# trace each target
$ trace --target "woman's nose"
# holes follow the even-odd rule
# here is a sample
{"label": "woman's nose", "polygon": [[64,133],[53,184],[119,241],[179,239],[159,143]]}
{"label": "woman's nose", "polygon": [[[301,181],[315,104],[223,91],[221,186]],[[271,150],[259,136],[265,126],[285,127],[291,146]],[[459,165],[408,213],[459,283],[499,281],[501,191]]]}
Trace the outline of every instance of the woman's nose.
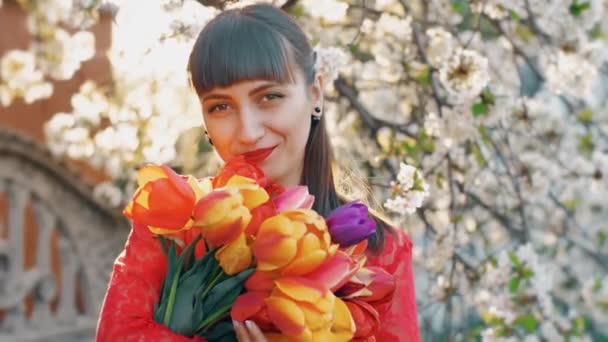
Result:
{"label": "woman's nose", "polygon": [[241,143],[246,144],[254,144],[263,137],[265,133],[265,129],[260,117],[261,115],[254,110],[246,108],[242,108],[240,112],[240,122],[239,139]]}

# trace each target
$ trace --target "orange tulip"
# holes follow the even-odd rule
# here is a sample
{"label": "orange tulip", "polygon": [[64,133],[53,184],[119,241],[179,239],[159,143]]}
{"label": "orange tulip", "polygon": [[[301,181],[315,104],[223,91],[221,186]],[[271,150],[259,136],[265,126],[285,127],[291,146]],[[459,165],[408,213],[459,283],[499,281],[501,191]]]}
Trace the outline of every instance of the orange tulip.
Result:
{"label": "orange tulip", "polygon": [[204,237],[210,246],[215,246],[229,243],[234,240],[242,233],[249,223],[251,219],[251,210],[267,202],[269,197],[265,190],[252,180],[241,176],[236,175],[226,181],[225,187],[216,189],[200,199],[196,204],[194,211],[194,225],[200,228]]}
{"label": "orange tulip", "polygon": [[211,247],[226,244],[236,239],[243,231],[249,222],[251,216],[249,211],[243,204],[243,199],[241,194],[237,191],[231,188],[222,188],[213,191],[199,200],[194,209],[194,225],[200,228],[204,238]]}
{"label": "orange tulip", "polygon": [[192,178],[179,175],[166,165],[149,165],[139,170],[137,179],[139,187],[128,206],[122,212],[129,218],[148,226],[151,231],[157,234],[170,234],[193,227],[192,213],[197,199],[203,196],[205,192],[210,190],[210,183],[199,182]]}
{"label": "orange tulip", "polygon": [[235,175],[226,182],[225,188],[233,188],[241,194],[243,198],[243,205],[251,210],[265,203],[269,200],[269,195],[255,180],[241,176]]}
{"label": "orange tulip", "polygon": [[214,188],[224,187],[231,178],[236,175],[248,178],[253,180],[262,187],[267,186],[267,181],[262,170],[254,164],[246,161],[243,156],[237,156],[226,162],[226,163],[219,171],[213,181]]}
{"label": "orange tulip", "polygon": [[283,275],[303,275],[312,271],[324,263],[327,259],[335,254],[338,248],[337,244],[331,244],[330,237],[324,219],[312,210],[300,209],[286,211],[265,220],[259,228],[256,239],[253,245],[253,251],[257,261],[257,269],[261,271],[276,271]]}
{"label": "orange tulip", "polygon": [[245,231],[246,235],[256,236],[259,228],[262,222],[268,218],[277,214],[277,211],[273,202],[268,200],[267,202],[251,210],[252,217]]}
{"label": "orange tulip", "polygon": [[[278,329],[280,333],[296,341],[348,341],[354,334],[355,326],[347,306],[327,288],[311,280],[301,277],[283,277],[274,282],[276,286],[269,297],[265,301],[269,319]],[[275,334],[268,334],[269,340],[281,339]]]}
{"label": "orange tulip", "polygon": [[274,287],[274,281],[280,277],[280,274],[277,272],[267,272],[256,269],[244,283],[244,287],[249,291],[260,291],[269,293]]}
{"label": "orange tulip", "polygon": [[247,243],[245,234],[240,234],[235,240],[228,243],[223,246],[216,252],[215,257],[218,261],[220,266],[226,274],[231,275],[237,274],[250,266],[252,262],[252,255],[251,250]]}

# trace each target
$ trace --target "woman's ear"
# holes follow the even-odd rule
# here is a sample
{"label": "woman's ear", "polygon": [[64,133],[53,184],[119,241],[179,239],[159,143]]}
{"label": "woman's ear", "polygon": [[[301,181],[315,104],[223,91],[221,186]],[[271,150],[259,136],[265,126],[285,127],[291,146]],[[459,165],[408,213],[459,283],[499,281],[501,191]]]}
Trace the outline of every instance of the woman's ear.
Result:
{"label": "woman's ear", "polygon": [[[318,73],[315,78],[311,87],[312,95],[312,114],[320,116],[322,112],[324,96],[324,79],[322,74]],[[314,109],[318,107],[322,110],[318,114]]]}

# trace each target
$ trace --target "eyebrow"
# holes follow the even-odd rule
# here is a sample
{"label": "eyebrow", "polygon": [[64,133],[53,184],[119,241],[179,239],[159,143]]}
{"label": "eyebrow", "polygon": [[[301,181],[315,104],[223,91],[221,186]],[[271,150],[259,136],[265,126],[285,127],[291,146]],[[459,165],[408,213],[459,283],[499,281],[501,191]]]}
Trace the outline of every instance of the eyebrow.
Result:
{"label": "eyebrow", "polygon": [[[254,94],[269,88],[280,85],[280,83],[274,82],[269,82],[256,87],[250,91],[249,91],[248,95],[250,96]],[[207,95],[203,96],[202,101],[204,101],[212,99],[229,99],[230,97],[229,95],[219,94],[212,94],[214,93]]]}

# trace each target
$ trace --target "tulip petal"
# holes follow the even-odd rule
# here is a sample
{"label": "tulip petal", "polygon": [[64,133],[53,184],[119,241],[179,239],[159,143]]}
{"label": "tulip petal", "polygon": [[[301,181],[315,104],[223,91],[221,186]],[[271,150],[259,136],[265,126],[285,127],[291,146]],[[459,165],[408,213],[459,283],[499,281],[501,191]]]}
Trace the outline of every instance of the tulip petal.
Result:
{"label": "tulip petal", "polygon": [[255,208],[268,201],[269,197],[268,193],[258,184],[254,180],[237,175],[235,175],[227,182],[226,187],[236,187],[243,197],[243,205],[249,209]]}
{"label": "tulip petal", "polygon": [[305,315],[296,303],[288,299],[277,296],[272,296],[265,299],[269,318],[282,333],[286,335],[297,335],[305,331]]}
{"label": "tulip petal", "polygon": [[333,292],[341,287],[356,273],[359,268],[358,262],[342,251],[338,251],[334,256],[329,259],[319,267],[310,273],[306,275],[307,278],[322,284],[329,288]]}
{"label": "tulip petal", "polygon": [[308,191],[308,187],[304,186],[295,186],[285,191],[279,195],[274,198],[273,201],[275,203],[278,212],[282,212],[287,210],[296,209],[310,209],[314,201],[314,196],[310,195]]}
{"label": "tulip petal", "polygon": [[246,241],[245,234],[240,234],[235,240],[223,246],[216,252],[215,256],[224,272],[229,275],[233,275],[242,271],[251,265],[252,259],[251,250]]}
{"label": "tulip petal", "polygon": [[321,249],[319,249],[308,253],[296,258],[288,265],[284,267],[281,273],[283,275],[288,275],[293,276],[304,275],[311,272],[317,268],[326,260],[328,256],[327,252]]}
{"label": "tulip petal", "polygon": [[250,221],[245,230],[246,234],[254,236],[257,235],[260,225],[268,218],[275,215],[277,213],[272,201],[268,201],[268,202],[253,209],[251,212],[252,217]]}
{"label": "tulip petal", "polygon": [[239,321],[243,321],[253,316],[261,310],[265,304],[264,300],[268,297],[268,293],[255,291],[247,292],[239,296],[235,301],[232,306],[231,311],[231,315],[232,319]]}
{"label": "tulip petal", "polygon": [[329,293],[328,289],[318,283],[303,277],[282,277],[275,281],[276,288],[289,297],[297,301],[315,303],[319,301]]}
{"label": "tulip petal", "polygon": [[253,249],[258,264],[257,268],[262,271],[271,271],[283,267],[293,260],[297,252],[297,241],[294,239],[277,235],[262,236],[258,235],[258,239],[255,241]]}
{"label": "tulip petal", "polygon": [[244,283],[245,288],[249,291],[265,291],[270,292],[274,287],[274,282],[279,276],[279,274],[275,272],[266,272],[256,269],[251,275]]}
{"label": "tulip petal", "polygon": [[138,171],[137,176],[137,183],[140,187],[150,182],[160,179],[164,178],[168,178],[168,177],[164,170],[161,166],[157,165],[148,165],[143,167]]}
{"label": "tulip petal", "polygon": [[345,302],[350,312],[356,328],[354,336],[362,338],[372,336],[375,334],[380,325],[380,319],[377,310],[371,305],[363,301],[357,300],[348,300]]}
{"label": "tulip petal", "polygon": [[238,199],[232,198],[231,194],[222,190],[215,190],[203,197],[196,203],[193,215],[195,219],[195,225],[205,226],[213,224],[219,221],[238,203]]}
{"label": "tulip petal", "polygon": [[243,231],[243,226],[241,217],[237,220],[223,224],[218,224],[207,227],[202,227],[201,231],[205,239],[211,247],[213,247],[228,243],[232,241],[238,237]]}

